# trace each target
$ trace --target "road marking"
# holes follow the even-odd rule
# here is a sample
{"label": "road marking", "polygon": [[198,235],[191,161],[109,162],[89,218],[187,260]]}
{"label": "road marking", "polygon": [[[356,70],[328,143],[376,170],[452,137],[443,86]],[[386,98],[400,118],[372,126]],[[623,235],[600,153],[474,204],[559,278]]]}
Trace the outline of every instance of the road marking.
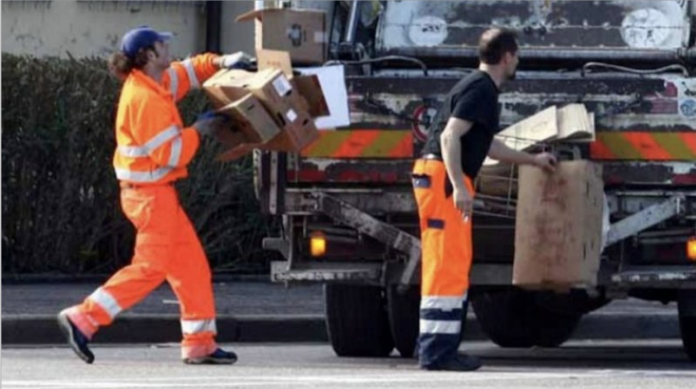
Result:
{"label": "road marking", "polygon": [[351,385],[412,383],[422,383],[426,384],[452,382],[508,381],[554,379],[558,380],[575,379],[589,379],[607,377],[615,377],[619,375],[638,377],[696,377],[696,372],[658,372],[599,370],[568,372],[513,372],[485,371],[473,373],[439,372],[425,372],[417,370],[395,369],[392,374],[377,373],[373,374],[332,374],[328,371],[326,375],[299,375],[280,377],[272,377],[267,375],[245,376],[222,376],[152,377],[133,379],[124,379],[114,378],[95,380],[81,380],[77,382],[65,380],[52,380],[2,381],[3,388],[71,389],[177,388],[198,388],[202,387],[219,388],[225,387],[274,386],[332,384]]}

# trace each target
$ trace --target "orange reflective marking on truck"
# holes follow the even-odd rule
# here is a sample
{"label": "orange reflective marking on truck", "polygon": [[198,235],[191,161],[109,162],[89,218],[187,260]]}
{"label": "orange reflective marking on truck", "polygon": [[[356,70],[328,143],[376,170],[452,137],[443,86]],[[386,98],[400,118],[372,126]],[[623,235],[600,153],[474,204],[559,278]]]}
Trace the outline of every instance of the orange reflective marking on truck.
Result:
{"label": "orange reflective marking on truck", "polygon": [[590,149],[591,158],[597,160],[641,160],[664,161],[685,161],[696,160],[696,132],[649,132],[645,131],[625,132],[598,132],[596,141],[591,144]]}
{"label": "orange reflective marking on truck", "polygon": [[413,133],[409,130],[354,129],[352,130],[321,131],[318,139],[302,151],[302,156],[312,158],[413,158]]}

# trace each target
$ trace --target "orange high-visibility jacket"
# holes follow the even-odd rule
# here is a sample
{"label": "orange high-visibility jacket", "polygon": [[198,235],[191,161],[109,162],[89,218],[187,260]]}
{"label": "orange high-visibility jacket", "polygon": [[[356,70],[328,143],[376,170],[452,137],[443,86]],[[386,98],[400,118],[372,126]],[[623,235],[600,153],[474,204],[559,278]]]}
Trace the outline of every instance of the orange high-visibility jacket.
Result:
{"label": "orange high-visibility jacket", "polygon": [[219,69],[212,62],[217,57],[213,54],[204,54],[179,62],[175,62],[163,75],[161,84],[138,70],[133,70],[124,83],[119,102],[116,124],[116,133],[117,147],[113,161],[117,178],[122,181],[140,185],[160,184],[170,182],[187,176],[187,165],[196,153],[200,143],[199,133],[192,127],[185,128],[175,103],[187,94],[189,90],[198,88]]}

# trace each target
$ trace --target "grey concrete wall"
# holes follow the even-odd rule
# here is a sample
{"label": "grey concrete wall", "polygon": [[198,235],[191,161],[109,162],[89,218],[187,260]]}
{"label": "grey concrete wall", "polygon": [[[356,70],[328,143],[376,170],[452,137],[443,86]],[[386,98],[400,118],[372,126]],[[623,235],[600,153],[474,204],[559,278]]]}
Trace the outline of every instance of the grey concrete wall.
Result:
{"label": "grey concrete wall", "polygon": [[[146,24],[158,30],[174,32],[176,38],[171,47],[174,56],[182,57],[203,51],[205,47],[205,15],[203,2],[181,1],[89,1],[67,0],[41,1],[12,1],[2,0],[2,51],[17,54],[28,54],[38,56],[56,56],[65,57],[69,54],[75,57],[107,56],[117,49],[122,34],[131,28]],[[234,23],[236,16],[254,8],[254,1],[226,1],[223,5],[222,51],[227,52],[242,50],[253,53],[254,41],[254,23]]]}

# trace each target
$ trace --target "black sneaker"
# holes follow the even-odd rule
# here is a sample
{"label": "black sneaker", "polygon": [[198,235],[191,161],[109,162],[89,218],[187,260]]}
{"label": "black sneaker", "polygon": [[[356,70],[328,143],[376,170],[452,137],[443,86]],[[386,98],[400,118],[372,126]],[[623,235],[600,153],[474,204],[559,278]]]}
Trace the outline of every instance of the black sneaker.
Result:
{"label": "black sneaker", "polygon": [[456,371],[465,372],[478,370],[482,365],[482,364],[479,358],[465,354],[458,354],[456,357],[446,362],[433,366],[428,367],[424,367],[424,369],[432,371]]}
{"label": "black sneaker", "polygon": [[207,356],[195,358],[186,358],[183,360],[185,364],[195,365],[212,364],[230,365],[235,363],[237,360],[237,355],[233,352],[228,352],[218,348],[211,354]]}
{"label": "black sneaker", "polygon": [[64,312],[59,313],[57,319],[59,327],[65,336],[69,344],[78,357],[89,364],[93,363],[95,357],[88,347],[89,340],[71,321],[66,313]]}

